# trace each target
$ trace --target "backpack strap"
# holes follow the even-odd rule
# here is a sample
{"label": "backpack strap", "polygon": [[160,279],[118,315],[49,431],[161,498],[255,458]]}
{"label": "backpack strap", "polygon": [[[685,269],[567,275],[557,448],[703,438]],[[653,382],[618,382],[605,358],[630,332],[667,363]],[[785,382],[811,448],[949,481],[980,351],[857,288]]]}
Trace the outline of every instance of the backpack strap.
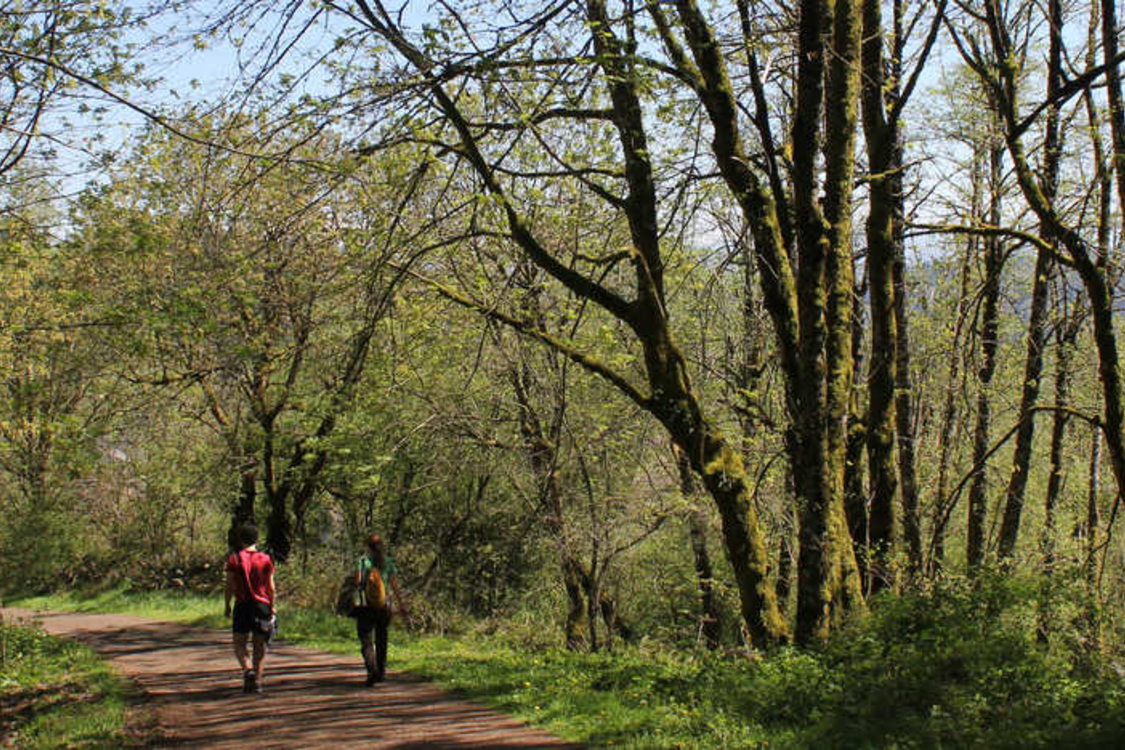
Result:
{"label": "backpack strap", "polygon": [[242,571],[248,597],[248,601],[256,601],[250,581],[247,569],[242,558],[242,551],[235,553],[235,554],[239,561],[238,566]]}

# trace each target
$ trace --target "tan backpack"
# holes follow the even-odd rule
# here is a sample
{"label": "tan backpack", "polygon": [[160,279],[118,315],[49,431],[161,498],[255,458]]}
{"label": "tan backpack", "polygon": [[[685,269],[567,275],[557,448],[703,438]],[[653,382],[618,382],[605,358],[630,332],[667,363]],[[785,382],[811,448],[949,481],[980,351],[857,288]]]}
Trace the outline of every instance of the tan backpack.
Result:
{"label": "tan backpack", "polygon": [[386,588],[380,571],[377,566],[373,565],[367,574],[363,583],[363,597],[365,601],[363,606],[379,610],[384,610],[387,606]]}

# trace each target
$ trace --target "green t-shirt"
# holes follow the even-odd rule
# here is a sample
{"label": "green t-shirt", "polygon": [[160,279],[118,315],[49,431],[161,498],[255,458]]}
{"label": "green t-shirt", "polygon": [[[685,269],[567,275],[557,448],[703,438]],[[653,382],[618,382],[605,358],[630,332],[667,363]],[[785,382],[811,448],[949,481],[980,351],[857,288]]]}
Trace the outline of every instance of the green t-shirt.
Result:
{"label": "green t-shirt", "polygon": [[[389,579],[393,576],[397,576],[397,569],[390,555],[385,553],[384,558],[384,563],[380,570],[380,574],[383,579],[385,585],[389,585]],[[369,555],[365,554],[357,561],[357,568],[361,574],[366,575],[375,565],[374,561]]]}

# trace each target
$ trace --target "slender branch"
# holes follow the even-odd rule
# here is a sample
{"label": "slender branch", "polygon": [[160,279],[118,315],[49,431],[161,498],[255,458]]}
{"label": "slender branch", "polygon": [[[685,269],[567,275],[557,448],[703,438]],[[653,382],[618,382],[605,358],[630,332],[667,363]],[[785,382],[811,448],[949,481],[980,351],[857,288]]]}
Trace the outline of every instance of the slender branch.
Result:
{"label": "slender branch", "polygon": [[[1022,421],[1017,421],[1008,431],[989,448],[961,479],[951,493],[943,511],[941,519],[937,524],[931,536],[930,557],[934,555],[934,542],[942,536],[937,532],[944,529],[957,505],[960,494],[964,487],[987,463],[990,457],[1000,449],[1009,440],[1016,434],[1020,427]],[[1087,414],[1073,408],[1057,406],[1036,406],[1029,410],[1027,418],[1032,418],[1037,412],[1050,412],[1061,413],[1085,421],[1094,426],[1105,429],[1103,423],[1098,417]],[[943,502],[943,498],[938,498],[938,502]]]}
{"label": "slender branch", "polygon": [[[518,319],[494,308],[473,300],[465,296],[440,282],[409,269],[402,269],[411,276],[428,285],[444,297],[466,308],[477,312],[491,319],[508,326],[519,333],[536,340],[554,349],[590,372],[608,381],[642,408],[649,410],[651,405],[650,398],[641,392],[623,376],[597,360],[579,351],[567,343],[538,328],[533,322]],[[398,269],[397,264],[391,264],[392,267]]]}
{"label": "slender branch", "polygon": [[254,154],[229,147],[191,134],[181,129],[158,114],[113,91],[95,80],[72,69],[58,61],[0,46],[0,55],[8,55],[51,68],[80,83],[98,91],[176,136],[194,144],[218,149],[235,155],[258,159],[278,159],[281,155]]}
{"label": "slender branch", "polygon": [[1011,137],[1016,138],[1021,136],[1027,131],[1042,112],[1052,106],[1060,105],[1069,99],[1087,90],[1095,79],[1105,74],[1111,66],[1116,66],[1125,61],[1125,50],[1110,63],[1103,64],[1086,71],[1059,88],[1055,94],[1042,102],[1026,116],[1012,127]]}
{"label": "slender branch", "polygon": [[918,231],[909,232],[910,237],[926,236],[936,234],[947,234],[968,235],[986,237],[1004,237],[1021,240],[1049,254],[1062,264],[1071,268],[1075,268],[1075,261],[1070,257],[1060,252],[1056,246],[1048,242],[1038,235],[1030,232],[1009,227],[1002,227],[979,224],[975,225],[942,225],[914,224]]}

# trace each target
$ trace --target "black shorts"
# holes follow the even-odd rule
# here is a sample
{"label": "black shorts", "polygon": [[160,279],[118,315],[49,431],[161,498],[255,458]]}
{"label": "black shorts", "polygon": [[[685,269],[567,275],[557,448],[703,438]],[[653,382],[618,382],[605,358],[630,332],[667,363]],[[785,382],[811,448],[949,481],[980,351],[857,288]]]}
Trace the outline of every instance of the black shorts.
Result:
{"label": "black shorts", "polygon": [[273,632],[264,632],[255,628],[255,603],[251,601],[246,602],[236,602],[233,608],[232,615],[232,632],[238,634],[254,634],[268,640]]}
{"label": "black shorts", "polygon": [[232,632],[247,634],[253,630],[253,620],[254,610],[250,602],[236,602],[233,608],[232,617]]}

